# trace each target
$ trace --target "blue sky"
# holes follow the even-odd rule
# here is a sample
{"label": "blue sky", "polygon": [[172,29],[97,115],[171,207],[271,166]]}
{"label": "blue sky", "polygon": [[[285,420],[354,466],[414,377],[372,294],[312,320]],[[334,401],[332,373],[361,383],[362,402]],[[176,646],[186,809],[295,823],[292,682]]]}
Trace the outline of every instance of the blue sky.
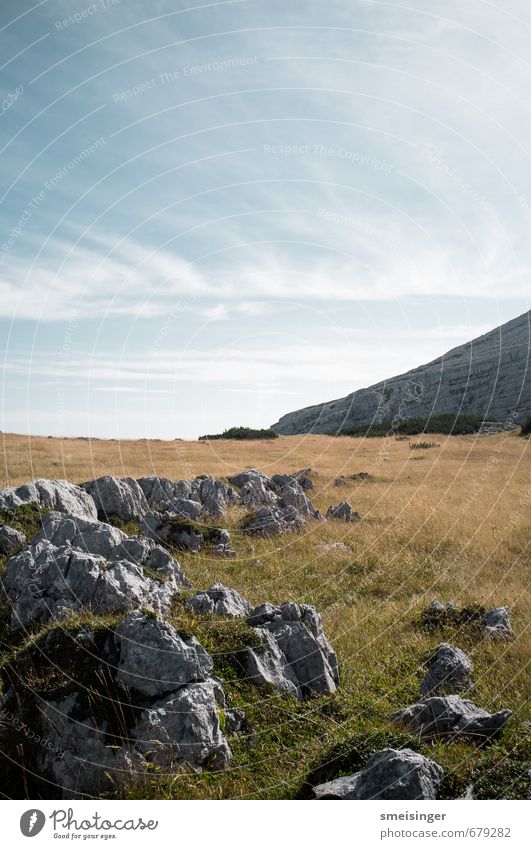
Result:
{"label": "blue sky", "polygon": [[529,309],[531,206],[530,130],[531,12],[527,0],[397,2],[249,0],[208,3],[120,0],[2,0],[0,7],[1,114],[0,119],[0,323],[3,372],[1,430],[31,433],[112,437],[192,437],[236,424],[267,426],[287,411],[344,394],[415,366]]}

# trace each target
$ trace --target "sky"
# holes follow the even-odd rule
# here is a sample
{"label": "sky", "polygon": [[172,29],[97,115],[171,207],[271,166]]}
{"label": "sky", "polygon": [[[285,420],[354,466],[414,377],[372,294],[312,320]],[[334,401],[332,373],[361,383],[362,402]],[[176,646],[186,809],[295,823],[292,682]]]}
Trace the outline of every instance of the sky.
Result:
{"label": "sky", "polygon": [[169,0],[0,0],[0,360],[2,368],[0,431],[114,438],[192,438],[235,425],[266,427],[291,410],[338,397],[415,367],[529,309],[531,208],[531,9],[528,0],[403,0],[238,0],[206,3]]}

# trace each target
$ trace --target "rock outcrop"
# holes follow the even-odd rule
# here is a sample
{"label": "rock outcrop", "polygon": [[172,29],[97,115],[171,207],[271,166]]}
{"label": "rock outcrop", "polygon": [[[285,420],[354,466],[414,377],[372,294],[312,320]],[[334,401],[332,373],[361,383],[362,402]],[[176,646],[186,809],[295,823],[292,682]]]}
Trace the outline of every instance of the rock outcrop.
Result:
{"label": "rock outcrop", "polygon": [[490,420],[519,424],[531,417],[531,370],[529,366],[529,351],[531,344],[531,312],[528,312],[467,343],[451,350],[441,357],[408,372],[354,392],[343,398],[292,412],[283,416],[272,428],[277,434],[320,433],[335,433],[346,428],[364,427],[392,420],[396,416],[425,418],[444,413],[478,415]]}
{"label": "rock outcrop", "polygon": [[13,554],[26,544],[26,535],[16,529],[6,525],[0,525],[0,555],[4,556]]}
{"label": "rock outcrop", "polygon": [[373,799],[406,800],[436,800],[439,786],[445,774],[441,765],[408,748],[399,750],[387,749],[377,752],[369,758],[363,770],[350,776],[341,777],[317,786],[313,788],[314,799],[366,800]]}
{"label": "rock outcrop", "polygon": [[15,488],[7,488],[0,491],[0,510],[8,510],[25,504],[34,503],[46,509],[73,514],[89,518],[97,518],[96,504],[90,495],[81,488],[65,480],[54,480],[40,479]]}
{"label": "rock outcrop", "polygon": [[504,710],[491,714],[457,695],[450,695],[445,697],[435,696],[414,704],[392,715],[391,720],[419,733],[422,738],[445,737],[458,738],[462,737],[480,741],[497,736],[502,730],[512,715],[512,711]]}

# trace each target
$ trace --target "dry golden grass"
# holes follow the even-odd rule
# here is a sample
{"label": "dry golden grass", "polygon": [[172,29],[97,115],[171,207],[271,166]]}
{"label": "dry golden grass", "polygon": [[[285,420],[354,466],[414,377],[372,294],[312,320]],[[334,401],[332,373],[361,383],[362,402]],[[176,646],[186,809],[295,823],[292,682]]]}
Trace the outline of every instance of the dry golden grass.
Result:
{"label": "dry golden grass", "polygon": [[[509,707],[522,715],[529,688],[526,667],[529,656],[529,582],[531,514],[531,442],[511,433],[480,437],[434,437],[439,447],[411,452],[407,440],[315,436],[287,437],[261,442],[127,442],[47,439],[4,434],[3,485],[16,485],[38,477],[63,478],[77,483],[104,474],[140,476],[154,474],[172,478],[188,478],[200,474],[227,476],[250,466],[269,473],[290,472],[309,466],[314,471],[312,501],[324,513],[329,505],[347,499],[363,518],[350,526],[341,522],[309,522],[303,534],[250,542],[237,528],[238,510],[226,522],[239,555],[236,560],[214,559],[210,554],[182,555],[181,563],[196,587],[203,588],[218,580],[241,591],[252,602],[293,600],[313,604],[323,615],[325,629],[340,658],[343,692],[351,695],[358,708],[343,719],[319,721],[318,735],[308,739],[306,757],[282,748],[285,760],[272,765],[274,748],[268,749],[263,768],[232,772],[217,783],[192,779],[170,790],[168,795],[253,796],[281,794],[283,771],[293,784],[323,747],[352,732],[364,711],[382,718],[415,698],[422,673],[422,655],[440,642],[441,634],[429,634],[414,625],[419,613],[435,598],[462,606],[476,602],[485,606],[511,605],[515,641],[472,640],[466,633],[452,637],[471,654],[475,665],[476,703],[491,710]],[[372,479],[335,487],[334,479],[362,471],[371,472]],[[317,545],[343,541],[350,549],[322,552]],[[295,722],[290,712],[285,721]]]}

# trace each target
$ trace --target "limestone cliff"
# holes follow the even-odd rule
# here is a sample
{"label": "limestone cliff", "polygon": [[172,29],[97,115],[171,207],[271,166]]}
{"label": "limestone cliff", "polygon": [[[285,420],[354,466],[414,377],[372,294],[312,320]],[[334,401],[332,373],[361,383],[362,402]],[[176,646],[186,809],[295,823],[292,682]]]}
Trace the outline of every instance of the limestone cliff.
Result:
{"label": "limestone cliff", "polygon": [[285,415],[272,427],[278,434],[319,433],[335,433],[343,428],[368,426],[397,418],[423,417],[445,413],[479,415],[490,421],[521,423],[531,416],[531,311],[522,315],[467,343],[452,349],[441,357],[408,372],[354,392],[343,398],[305,408]]}

